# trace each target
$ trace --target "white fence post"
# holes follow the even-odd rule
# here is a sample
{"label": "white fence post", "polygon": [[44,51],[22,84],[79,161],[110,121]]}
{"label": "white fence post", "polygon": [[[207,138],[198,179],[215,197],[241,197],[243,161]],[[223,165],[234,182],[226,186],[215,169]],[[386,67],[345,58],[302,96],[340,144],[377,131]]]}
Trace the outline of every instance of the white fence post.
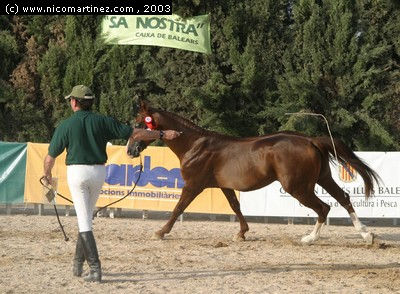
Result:
{"label": "white fence post", "polygon": [[69,216],[70,214],[70,206],[69,205],[65,205],[65,216]]}
{"label": "white fence post", "polygon": [[12,205],[8,203],[6,205],[6,213],[7,215],[11,215]]}

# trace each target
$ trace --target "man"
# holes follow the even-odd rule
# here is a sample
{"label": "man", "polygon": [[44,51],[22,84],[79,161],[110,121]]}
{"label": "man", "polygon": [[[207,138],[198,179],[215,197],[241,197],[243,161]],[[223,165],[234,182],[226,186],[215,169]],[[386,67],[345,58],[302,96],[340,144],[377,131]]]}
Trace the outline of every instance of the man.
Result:
{"label": "man", "polygon": [[84,260],[88,262],[90,271],[85,280],[101,282],[101,267],[96,244],[92,229],[92,215],[102,186],[106,177],[106,171],[105,164],[107,160],[106,147],[108,141],[115,139],[122,139],[147,140],[161,139],[172,140],[179,136],[178,132],[171,130],[161,132],[157,130],[152,131],[134,128],[120,123],[114,119],[100,114],[93,113],[91,109],[95,97],[90,89],[84,85],[79,85],[74,87],[69,95],[65,97],[69,102],[74,114],[59,125],[56,130],[49,145],[48,153],[44,160],[44,177],[48,183],[52,183],[52,176],[51,171],[54,165],[56,157],[66,149],[67,180],[77,216],[79,232],[76,247],[73,268],[73,276],[82,276]]}

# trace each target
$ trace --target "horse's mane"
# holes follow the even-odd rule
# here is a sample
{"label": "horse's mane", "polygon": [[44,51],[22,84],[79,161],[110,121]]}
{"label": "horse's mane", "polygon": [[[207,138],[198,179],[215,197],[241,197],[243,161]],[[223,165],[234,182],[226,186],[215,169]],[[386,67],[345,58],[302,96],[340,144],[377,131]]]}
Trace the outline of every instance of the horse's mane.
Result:
{"label": "horse's mane", "polygon": [[[157,112],[166,117],[170,120],[172,120],[186,128],[190,129],[202,136],[211,136],[221,138],[239,140],[245,140],[253,137],[237,137],[229,135],[222,134],[214,131],[207,130],[195,124],[191,121],[176,114],[163,110],[153,108],[149,108],[151,112]],[[306,138],[310,138],[312,137],[295,131],[289,131],[283,130],[285,131],[280,131],[268,134],[261,135],[255,137],[272,137],[282,135],[296,136]]]}
{"label": "horse's mane", "polygon": [[239,138],[232,136],[218,133],[218,132],[207,130],[195,124],[191,121],[176,114],[163,110],[150,108],[151,113],[152,112],[157,112],[166,117],[170,120],[172,120],[186,128],[190,129],[202,136],[210,136],[222,138],[233,139],[239,139]]}

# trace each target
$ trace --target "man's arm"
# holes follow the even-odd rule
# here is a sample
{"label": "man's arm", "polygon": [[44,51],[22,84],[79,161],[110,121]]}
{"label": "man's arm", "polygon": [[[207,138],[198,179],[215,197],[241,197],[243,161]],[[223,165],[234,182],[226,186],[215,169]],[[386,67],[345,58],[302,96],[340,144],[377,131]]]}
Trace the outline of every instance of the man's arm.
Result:
{"label": "man's arm", "polygon": [[147,130],[143,129],[135,128],[132,133],[131,137],[133,140],[138,141],[142,140],[144,141],[149,140],[162,139],[171,140],[177,138],[180,134],[181,133],[173,130],[158,131],[160,130]]}
{"label": "man's arm", "polygon": [[55,158],[49,155],[47,155],[44,160],[44,175],[45,179],[47,182],[47,184],[51,184],[52,182],[52,172],[51,174],[52,169],[54,166],[55,162]]}

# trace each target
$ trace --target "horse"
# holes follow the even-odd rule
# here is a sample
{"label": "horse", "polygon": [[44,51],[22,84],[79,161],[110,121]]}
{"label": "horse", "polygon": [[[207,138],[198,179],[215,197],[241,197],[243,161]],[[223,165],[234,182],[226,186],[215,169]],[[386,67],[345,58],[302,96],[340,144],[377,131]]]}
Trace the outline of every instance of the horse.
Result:
{"label": "horse", "polygon": [[[317,183],[323,188],[346,209],[356,230],[368,244],[373,244],[374,236],[359,219],[350,200],[350,195],[340,188],[332,177],[329,162],[337,156],[338,161],[343,164],[350,164],[361,176],[364,182],[366,198],[370,197],[374,187],[374,182],[379,183],[379,175],[366,164],[349,148],[340,139],[335,139],[333,145],[331,137],[313,137],[295,132],[286,131],[255,137],[240,138],[217,133],[203,129],[187,119],[170,112],[153,108],[146,102],[141,102],[136,119],[137,124],[152,120],[154,129],[159,130],[165,130],[169,129],[181,132],[180,136],[172,140],[164,140],[165,144],[172,150],[179,159],[181,172],[184,183],[181,196],[166,224],[158,231],[154,233],[153,239],[163,239],[171,230],[175,222],[197,195],[207,188],[220,188],[225,196],[238,219],[240,224],[240,230],[233,240],[244,241],[249,227],[241,211],[239,202],[234,191],[250,191],[264,187],[275,181],[279,181],[285,191],[294,197],[303,205],[315,211],[318,217],[312,232],[301,239],[302,244],[312,244],[319,239],[321,229],[326,220],[331,207],[318,198],[313,190]],[[127,154],[131,157],[138,157],[141,151],[154,141],[138,141],[130,139],[127,145]]]}

